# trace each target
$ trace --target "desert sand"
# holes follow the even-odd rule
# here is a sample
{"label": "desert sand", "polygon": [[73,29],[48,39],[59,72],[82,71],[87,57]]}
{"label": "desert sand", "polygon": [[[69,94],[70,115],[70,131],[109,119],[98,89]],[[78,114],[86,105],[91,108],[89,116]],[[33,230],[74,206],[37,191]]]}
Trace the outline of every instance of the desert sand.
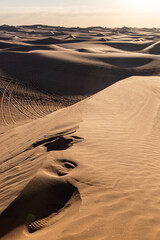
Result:
{"label": "desert sand", "polygon": [[73,28],[55,27],[39,25],[18,27],[3,25],[0,29],[0,151],[0,239],[5,240],[105,240],[160,240],[160,110],[160,29],[147,29],[127,28],[113,29],[97,27],[83,28]]}

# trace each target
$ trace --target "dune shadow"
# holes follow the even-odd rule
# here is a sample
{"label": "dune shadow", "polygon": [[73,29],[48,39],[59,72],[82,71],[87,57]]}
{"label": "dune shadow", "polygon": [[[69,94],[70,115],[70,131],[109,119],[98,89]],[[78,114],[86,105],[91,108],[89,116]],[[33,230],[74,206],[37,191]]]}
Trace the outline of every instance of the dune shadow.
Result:
{"label": "dune shadow", "polygon": [[108,57],[103,58],[100,58],[98,59],[112,65],[123,68],[133,68],[142,66],[148,64],[152,62],[152,59],[139,57],[140,58],[136,57],[123,57],[125,58],[121,57]]}
{"label": "dune shadow", "polygon": [[141,44],[128,42],[107,42],[106,45],[110,46],[117,49],[128,51],[139,51],[149,46],[150,46],[151,43],[145,43]]}
{"label": "dune shadow", "polygon": [[[62,212],[67,208],[71,207],[70,199],[74,196],[79,194],[78,189],[69,182],[64,182],[63,180],[51,181],[46,180],[40,183],[41,187],[34,187],[38,185],[37,179],[33,179],[26,187],[17,199],[0,215],[0,237],[4,236],[14,229],[21,225],[25,225],[28,232],[32,233],[45,227],[49,220]],[[34,191],[31,189],[34,188]]]}

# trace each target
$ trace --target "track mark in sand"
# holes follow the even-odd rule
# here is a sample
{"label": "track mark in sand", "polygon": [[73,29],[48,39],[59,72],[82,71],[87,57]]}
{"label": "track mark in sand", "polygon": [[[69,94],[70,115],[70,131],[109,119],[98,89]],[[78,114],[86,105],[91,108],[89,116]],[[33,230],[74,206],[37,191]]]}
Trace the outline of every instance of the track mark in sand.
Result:
{"label": "track mark in sand", "polygon": [[10,117],[13,123],[16,124],[16,123],[13,116],[11,108],[12,100],[12,94],[14,89],[15,91],[18,85],[18,83],[14,83],[12,89],[10,90],[8,102],[9,107],[8,105],[9,113]]}
{"label": "track mark in sand", "polygon": [[37,90],[27,85],[27,86],[19,82],[14,79],[1,76],[0,77],[0,109],[1,107],[0,116],[1,114],[0,119],[2,125],[6,125],[7,126],[12,125],[16,125],[22,122],[24,122],[29,120],[33,120],[45,116],[50,113],[55,111],[62,107],[62,106],[61,102],[57,101],[56,102],[57,98]]}
{"label": "track mark in sand", "polygon": [[1,106],[2,118],[4,122],[5,125],[9,125],[6,119],[4,112],[5,102],[4,104],[5,96],[6,94],[8,89],[12,82],[12,80],[10,80],[7,84],[3,92],[1,102]]}
{"label": "track mark in sand", "polygon": [[39,92],[38,90],[30,88],[30,87],[22,84],[14,79],[8,78],[1,76],[0,77],[0,106],[1,109],[0,114],[0,120],[2,125],[6,125],[6,126],[19,124],[20,122],[24,122],[29,120],[33,120],[45,116],[50,113],[62,107],[60,103],[55,101],[55,97],[50,96],[52,95],[48,95],[45,93]]}

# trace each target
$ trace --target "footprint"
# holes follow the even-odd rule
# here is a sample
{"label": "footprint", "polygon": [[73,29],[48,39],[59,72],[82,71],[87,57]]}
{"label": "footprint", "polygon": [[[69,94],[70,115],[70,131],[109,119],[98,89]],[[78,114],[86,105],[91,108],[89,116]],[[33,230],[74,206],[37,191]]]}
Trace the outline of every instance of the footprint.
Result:
{"label": "footprint", "polygon": [[[79,204],[81,200],[78,189],[67,180],[67,174],[75,168],[77,167],[77,164],[73,161],[66,159],[56,159],[45,166],[43,168],[29,183],[24,189],[17,199],[13,202],[10,205],[0,216],[0,238],[16,228],[21,225],[25,225],[28,232],[32,233],[45,227],[51,222],[53,223],[59,220],[59,218],[67,213],[78,200]],[[76,136],[72,136],[68,133],[52,137],[49,137],[35,143],[29,148],[26,151],[37,147],[46,152],[53,151],[57,151],[64,150],[70,147],[74,144],[82,141],[84,139]]]}
{"label": "footprint", "polygon": [[[25,225],[28,232],[32,233],[45,227],[49,225],[51,221],[53,225],[57,220],[71,210],[72,205],[78,200],[80,204],[80,195],[78,189],[70,183],[66,179],[52,177],[48,174],[40,173],[28,184],[18,198],[1,214],[0,219],[0,237],[4,236],[17,227],[21,225]],[[74,167],[74,163],[67,163],[63,160],[60,160],[62,164],[66,165],[67,168]]]}
{"label": "footprint", "polygon": [[54,173],[59,176],[64,176],[68,174],[72,170],[76,167],[77,167],[77,164],[74,162],[70,160],[64,159],[58,159],[52,162],[51,161],[44,166],[44,171],[45,169],[48,173],[52,174]]}

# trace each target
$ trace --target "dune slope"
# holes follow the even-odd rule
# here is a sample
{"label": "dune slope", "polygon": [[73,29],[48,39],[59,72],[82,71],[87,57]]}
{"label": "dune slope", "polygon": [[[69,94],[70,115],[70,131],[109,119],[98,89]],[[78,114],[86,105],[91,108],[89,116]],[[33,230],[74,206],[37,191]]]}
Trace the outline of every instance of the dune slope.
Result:
{"label": "dune slope", "polygon": [[[1,163],[1,178],[4,184],[1,190],[1,196],[5,199],[1,203],[2,214],[0,220],[3,227],[9,220],[11,223],[1,234],[2,239],[14,239],[16,233],[16,239],[45,239],[52,239],[53,233],[56,239],[80,239],[84,237],[88,239],[125,239],[129,238],[144,239],[158,239],[160,222],[159,215],[159,152],[159,113],[160,101],[159,97],[160,85],[159,77],[132,77],[116,84],[92,97],[65,109],[60,110],[43,118],[13,129],[10,133],[1,135],[1,147],[5,143],[9,148],[2,151],[3,159]],[[20,221],[12,220],[16,215]]]}

